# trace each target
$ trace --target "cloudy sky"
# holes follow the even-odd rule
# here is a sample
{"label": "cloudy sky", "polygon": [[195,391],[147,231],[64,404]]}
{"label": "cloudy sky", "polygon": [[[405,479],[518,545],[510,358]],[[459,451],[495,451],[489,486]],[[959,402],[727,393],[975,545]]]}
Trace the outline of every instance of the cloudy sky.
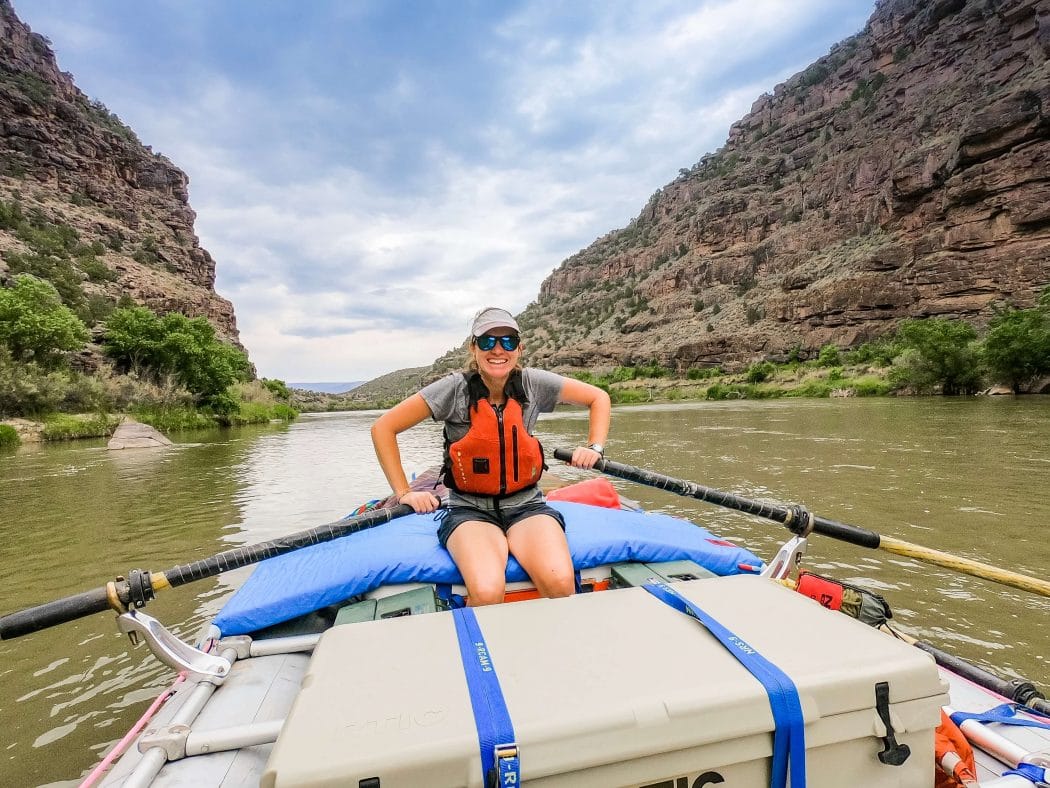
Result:
{"label": "cloudy sky", "polygon": [[731,123],[745,114],[756,98],[827,52],[831,45],[863,29],[874,0],[158,0],[12,0],[20,18],[52,41],[60,65],[86,94],[100,101],[188,174],[200,241],[217,261],[217,291],[234,303],[243,342],[261,375],[293,381],[366,380],[399,368],[425,365],[463,340],[475,310],[494,303],[518,312],[537,296],[540,282],[568,256],[636,216],[652,193],[725,141]]}

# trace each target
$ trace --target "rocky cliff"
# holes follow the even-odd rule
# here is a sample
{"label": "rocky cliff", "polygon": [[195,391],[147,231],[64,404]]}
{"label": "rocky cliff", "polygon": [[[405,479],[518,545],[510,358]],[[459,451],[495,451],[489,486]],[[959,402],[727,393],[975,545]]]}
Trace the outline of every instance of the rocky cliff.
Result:
{"label": "rocky cliff", "polygon": [[750,113],[733,125],[725,144],[656,193],[629,227],[609,233],[563,263],[542,285],[539,297],[521,316],[532,363],[565,369],[658,363],[677,368],[783,358],[792,350],[807,355],[829,342],[847,348],[891,331],[902,318],[934,316],[986,321],[997,302],[1029,308],[1050,275],[1050,0],[881,0],[865,29],[754,103]]}
{"label": "rocky cliff", "polygon": [[237,343],[238,335],[233,306],[214,292],[215,264],[194,233],[195,214],[188,204],[188,177],[163,156],[143,145],[133,132],[99,102],[89,99],[74,85],[72,76],[59,70],[47,39],[33,32],[16,17],[9,0],[0,1],[0,281],[24,270],[56,281],[65,300],[90,322],[98,322],[123,296],[161,313],[176,311],[207,318],[225,338]]}

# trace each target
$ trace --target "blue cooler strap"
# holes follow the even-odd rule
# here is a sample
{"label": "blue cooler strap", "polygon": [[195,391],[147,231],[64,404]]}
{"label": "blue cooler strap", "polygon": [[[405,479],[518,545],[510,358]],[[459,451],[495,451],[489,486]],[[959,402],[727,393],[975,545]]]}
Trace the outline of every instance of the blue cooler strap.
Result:
{"label": "blue cooler strap", "polygon": [[769,698],[774,720],[774,736],[770,788],[786,788],[790,771],[790,788],[806,788],[806,758],[804,722],[798,691],[790,677],[762,656],[753,648],[693,603],[676,592],[670,585],[652,578],[642,586],[658,599],[699,622],[763,685]]}
{"label": "blue cooler strap", "polygon": [[443,601],[449,609],[461,608],[465,606],[465,600],[461,595],[453,593],[451,584],[447,583],[436,583],[434,586],[437,597]]}
{"label": "blue cooler strap", "polygon": [[[983,723],[988,722],[1050,730],[1050,719],[1032,709],[1020,706],[1015,703],[1005,703],[983,712],[971,713],[955,711],[949,717],[958,725],[967,720],[975,720]],[[1016,714],[1019,710],[1039,719],[1032,719]]]}
{"label": "blue cooler strap", "polygon": [[[465,607],[452,610],[466,679],[478,735],[482,769],[483,785],[501,788],[516,788],[520,783],[520,764],[513,726],[487,646],[472,608]],[[490,781],[490,775],[496,775],[495,783]]]}
{"label": "blue cooler strap", "polygon": [[1045,785],[1050,778],[1050,769],[1045,768],[1028,762],[1022,762],[1015,768],[1003,772],[1003,776],[1012,775],[1017,775],[1029,780],[1034,786]]}

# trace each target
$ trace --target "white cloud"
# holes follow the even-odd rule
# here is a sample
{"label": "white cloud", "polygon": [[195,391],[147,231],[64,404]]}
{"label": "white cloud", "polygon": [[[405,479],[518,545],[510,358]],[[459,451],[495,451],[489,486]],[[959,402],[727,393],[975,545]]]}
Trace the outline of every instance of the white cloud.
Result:
{"label": "white cloud", "polygon": [[[214,11],[191,0],[164,7],[173,32],[157,30],[144,63],[186,63],[174,72],[129,74],[90,47],[120,48],[122,39],[94,22],[92,3],[70,6],[67,22],[56,26],[57,11],[42,26],[60,54],[79,58],[96,94],[150,143],[188,173],[200,240],[218,262],[217,290],[234,302],[243,339],[261,374],[295,380],[371,378],[400,367],[425,365],[462,340],[475,309],[497,302],[517,312],[536,296],[540,282],[561,260],[634,217],[651,193],[724,142],[730,124],[746,113],[757,96],[822,53],[844,33],[836,32],[811,52],[813,31],[844,8],[837,0],[712,0],[705,2],[526,3],[478,39],[443,42],[436,55],[409,41],[371,48],[369,20],[399,5],[363,5],[345,20],[339,4],[311,8],[340,32],[325,48],[280,30],[279,72],[263,75],[223,58],[221,31],[210,37],[199,23]],[[461,75],[458,81],[434,79],[434,70]],[[357,61],[367,49],[381,61]],[[355,82],[358,67],[372,82]]]}

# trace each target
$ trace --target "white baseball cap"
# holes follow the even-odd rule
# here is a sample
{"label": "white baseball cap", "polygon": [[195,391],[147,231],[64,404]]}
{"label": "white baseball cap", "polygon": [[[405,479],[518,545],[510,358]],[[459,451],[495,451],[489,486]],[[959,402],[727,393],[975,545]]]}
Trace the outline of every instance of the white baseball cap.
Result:
{"label": "white baseball cap", "polygon": [[489,307],[480,311],[475,317],[471,329],[471,335],[478,338],[494,328],[510,328],[520,333],[518,324],[509,312],[501,308]]}

